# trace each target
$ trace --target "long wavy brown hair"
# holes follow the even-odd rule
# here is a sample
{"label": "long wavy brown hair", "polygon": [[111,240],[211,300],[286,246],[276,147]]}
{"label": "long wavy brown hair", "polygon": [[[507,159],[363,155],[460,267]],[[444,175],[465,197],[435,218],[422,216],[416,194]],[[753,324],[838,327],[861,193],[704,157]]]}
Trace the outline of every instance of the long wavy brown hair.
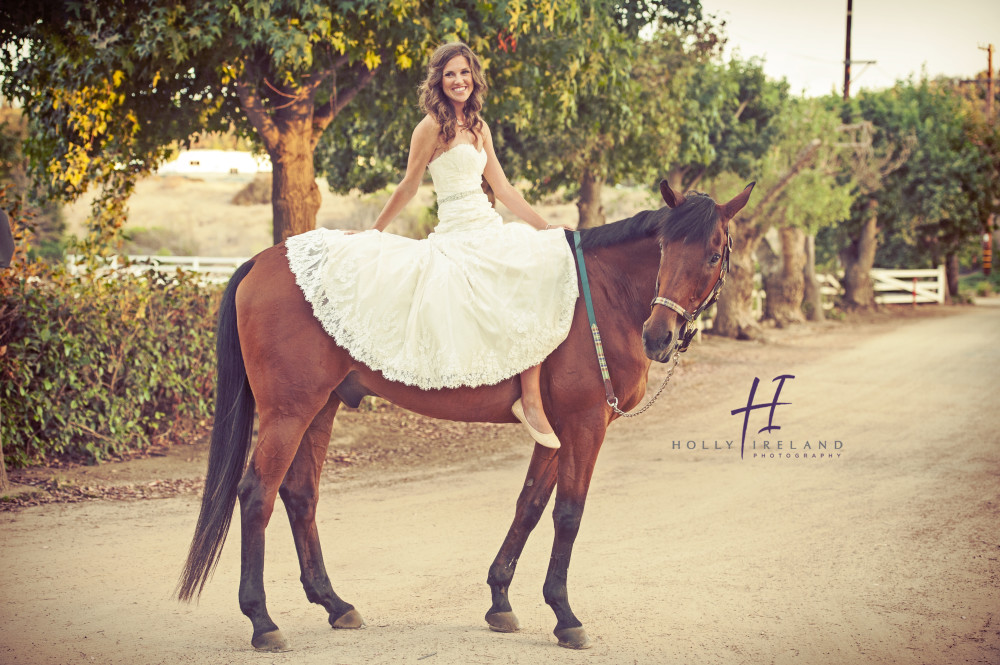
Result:
{"label": "long wavy brown hair", "polygon": [[483,122],[479,114],[483,106],[483,101],[488,88],[479,59],[465,43],[453,42],[438,47],[432,55],[428,63],[427,74],[419,89],[420,97],[419,101],[421,110],[435,118],[440,126],[440,137],[444,145],[448,146],[457,134],[457,118],[451,100],[445,96],[442,86],[443,73],[446,65],[454,57],[465,56],[469,63],[472,72],[473,90],[463,109],[467,128],[472,132],[479,144],[483,138]]}

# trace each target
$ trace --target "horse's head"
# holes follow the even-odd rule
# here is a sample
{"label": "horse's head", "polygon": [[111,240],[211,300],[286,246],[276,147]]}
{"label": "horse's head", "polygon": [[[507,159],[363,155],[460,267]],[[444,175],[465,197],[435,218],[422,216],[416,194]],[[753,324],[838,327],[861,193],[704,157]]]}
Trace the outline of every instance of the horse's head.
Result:
{"label": "horse's head", "polygon": [[644,324],[642,334],[645,353],[652,360],[667,362],[679,344],[681,352],[686,349],[695,332],[693,324],[696,318],[717,299],[728,271],[731,242],[728,223],[746,205],[754,183],[749,185],[728,203],[721,205],[702,193],[685,197],[672,191],[665,180],[659,185],[664,200],[671,210],[660,226],[661,257],[657,276],[656,295],[651,305],[651,314]]}

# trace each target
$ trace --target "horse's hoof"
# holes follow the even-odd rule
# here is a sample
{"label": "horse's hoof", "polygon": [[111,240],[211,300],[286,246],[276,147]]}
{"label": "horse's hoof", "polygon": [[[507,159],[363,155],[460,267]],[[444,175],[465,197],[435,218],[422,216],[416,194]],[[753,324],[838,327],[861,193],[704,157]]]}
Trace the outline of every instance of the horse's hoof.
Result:
{"label": "horse's hoof", "polygon": [[364,620],[358,611],[353,608],[330,623],[334,629],[359,629],[365,626]]}
{"label": "horse's hoof", "polygon": [[573,627],[575,628],[557,629],[553,632],[558,640],[558,645],[567,648],[581,650],[591,648],[592,644],[586,632],[583,627]]}
{"label": "horse's hoof", "polygon": [[275,630],[264,633],[252,639],[252,646],[257,650],[263,652],[284,652],[291,651],[290,645],[282,634],[280,630]]}
{"label": "horse's hoof", "polygon": [[520,625],[518,620],[514,613],[509,611],[487,614],[485,618],[489,625],[490,629],[496,632],[511,633],[520,630]]}

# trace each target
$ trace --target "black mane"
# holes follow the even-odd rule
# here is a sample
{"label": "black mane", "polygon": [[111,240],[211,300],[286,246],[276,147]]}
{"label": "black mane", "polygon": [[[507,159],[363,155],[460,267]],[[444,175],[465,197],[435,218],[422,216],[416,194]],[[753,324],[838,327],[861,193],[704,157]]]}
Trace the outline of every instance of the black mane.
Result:
{"label": "black mane", "polygon": [[684,203],[675,209],[671,209],[665,206],[657,210],[642,211],[632,217],[598,227],[581,230],[581,242],[584,249],[589,249],[612,246],[629,241],[657,236],[665,243],[681,240],[686,243],[696,243],[707,244],[711,238],[718,218],[717,206],[713,199],[705,194],[693,193],[688,195]]}

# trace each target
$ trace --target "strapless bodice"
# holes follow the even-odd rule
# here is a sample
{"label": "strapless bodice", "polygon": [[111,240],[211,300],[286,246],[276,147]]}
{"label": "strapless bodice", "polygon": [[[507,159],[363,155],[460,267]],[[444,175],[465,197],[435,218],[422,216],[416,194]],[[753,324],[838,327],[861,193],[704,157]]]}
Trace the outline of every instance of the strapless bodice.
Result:
{"label": "strapless bodice", "polygon": [[442,154],[432,161],[428,166],[439,202],[453,195],[481,189],[482,176],[487,160],[486,150],[479,150],[474,145],[467,143],[459,143]]}
{"label": "strapless bodice", "polygon": [[454,146],[431,162],[428,167],[433,181],[438,203],[438,222],[434,234],[462,231],[477,231],[488,225],[502,225],[502,219],[492,206],[482,187],[482,176],[487,160],[486,151],[465,142]]}

